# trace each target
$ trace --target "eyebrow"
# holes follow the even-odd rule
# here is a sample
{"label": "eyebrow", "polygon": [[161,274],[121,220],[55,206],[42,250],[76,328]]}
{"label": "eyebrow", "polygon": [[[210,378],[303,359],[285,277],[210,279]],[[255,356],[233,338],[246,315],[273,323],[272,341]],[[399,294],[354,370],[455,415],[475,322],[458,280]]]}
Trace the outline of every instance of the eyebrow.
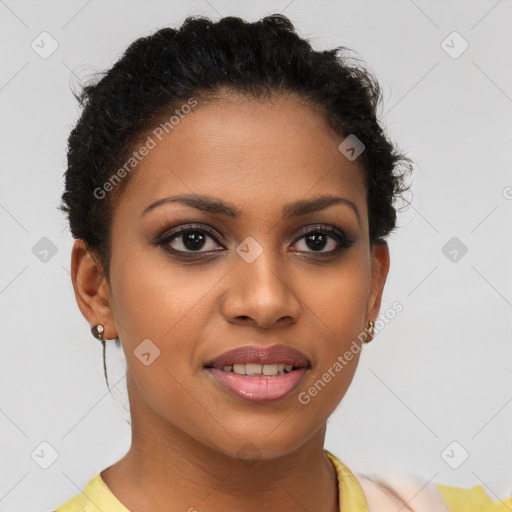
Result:
{"label": "eyebrow", "polygon": [[[203,195],[195,194],[184,194],[162,198],[148,205],[142,212],[141,217],[162,204],[177,202],[212,214],[220,214],[235,218],[239,217],[243,212],[237,207],[220,200]],[[337,204],[342,204],[351,207],[360,223],[359,212],[355,204],[351,201],[343,197],[331,195],[324,195],[311,199],[303,199],[283,206],[282,215],[284,219],[301,216],[323,210],[330,206]]]}

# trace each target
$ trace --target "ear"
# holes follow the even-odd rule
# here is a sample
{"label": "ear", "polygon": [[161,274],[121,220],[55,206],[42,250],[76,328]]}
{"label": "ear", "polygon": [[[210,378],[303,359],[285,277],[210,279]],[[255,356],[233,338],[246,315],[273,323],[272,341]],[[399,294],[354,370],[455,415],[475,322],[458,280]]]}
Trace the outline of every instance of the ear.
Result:
{"label": "ear", "polygon": [[83,239],[75,240],[72,250],[71,261],[71,277],[76,300],[80,310],[89,323],[91,327],[97,324],[101,324],[105,327],[104,334],[104,339],[114,339],[118,336],[112,312],[110,292],[103,268],[96,253],[88,251]]}
{"label": "ear", "polygon": [[367,306],[366,318],[375,322],[380,310],[381,302],[383,291],[390,265],[389,249],[386,242],[380,242],[373,245],[371,252],[371,288],[370,295]]}

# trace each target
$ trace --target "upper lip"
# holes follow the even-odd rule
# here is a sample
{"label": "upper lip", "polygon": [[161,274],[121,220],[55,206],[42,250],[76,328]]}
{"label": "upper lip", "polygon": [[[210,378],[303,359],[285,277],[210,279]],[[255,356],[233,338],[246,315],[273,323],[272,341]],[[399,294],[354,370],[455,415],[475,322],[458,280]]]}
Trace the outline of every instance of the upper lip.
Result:
{"label": "upper lip", "polygon": [[260,364],[276,364],[280,363],[297,367],[309,367],[310,363],[307,357],[301,352],[286,345],[280,344],[264,347],[256,345],[249,345],[230,350],[220,355],[206,364],[205,367],[221,368],[228,365],[253,363]]}

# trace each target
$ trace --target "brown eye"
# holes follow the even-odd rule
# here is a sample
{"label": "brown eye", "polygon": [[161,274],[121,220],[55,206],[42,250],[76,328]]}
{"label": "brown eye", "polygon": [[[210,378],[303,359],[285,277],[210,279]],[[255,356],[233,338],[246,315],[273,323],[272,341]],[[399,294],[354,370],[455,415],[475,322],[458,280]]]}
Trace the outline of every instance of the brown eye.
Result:
{"label": "brown eye", "polygon": [[[353,244],[353,241],[349,240],[343,232],[332,226],[315,226],[307,229],[294,244],[295,245],[300,244],[302,248],[298,248],[298,252],[309,252],[330,255],[337,253],[349,247]],[[299,244],[302,240],[304,239],[303,243]]]}
{"label": "brown eye", "polygon": [[[218,250],[219,245],[217,241],[216,233],[211,229],[206,226],[189,226],[181,226],[167,233],[157,241],[157,244],[164,246],[165,250],[175,253],[198,253],[209,252]],[[208,243],[208,240],[211,240],[216,243]]]}

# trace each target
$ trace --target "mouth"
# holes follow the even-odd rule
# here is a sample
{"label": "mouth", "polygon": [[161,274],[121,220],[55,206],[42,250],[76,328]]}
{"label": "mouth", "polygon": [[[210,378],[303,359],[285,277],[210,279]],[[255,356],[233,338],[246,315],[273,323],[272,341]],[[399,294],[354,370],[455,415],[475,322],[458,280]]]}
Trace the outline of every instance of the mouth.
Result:
{"label": "mouth", "polygon": [[231,395],[253,403],[268,403],[284,399],[299,387],[311,365],[310,361],[303,353],[284,345],[275,345],[268,347],[249,345],[232,350],[221,355],[206,364],[204,368],[223,391],[227,391]]}

